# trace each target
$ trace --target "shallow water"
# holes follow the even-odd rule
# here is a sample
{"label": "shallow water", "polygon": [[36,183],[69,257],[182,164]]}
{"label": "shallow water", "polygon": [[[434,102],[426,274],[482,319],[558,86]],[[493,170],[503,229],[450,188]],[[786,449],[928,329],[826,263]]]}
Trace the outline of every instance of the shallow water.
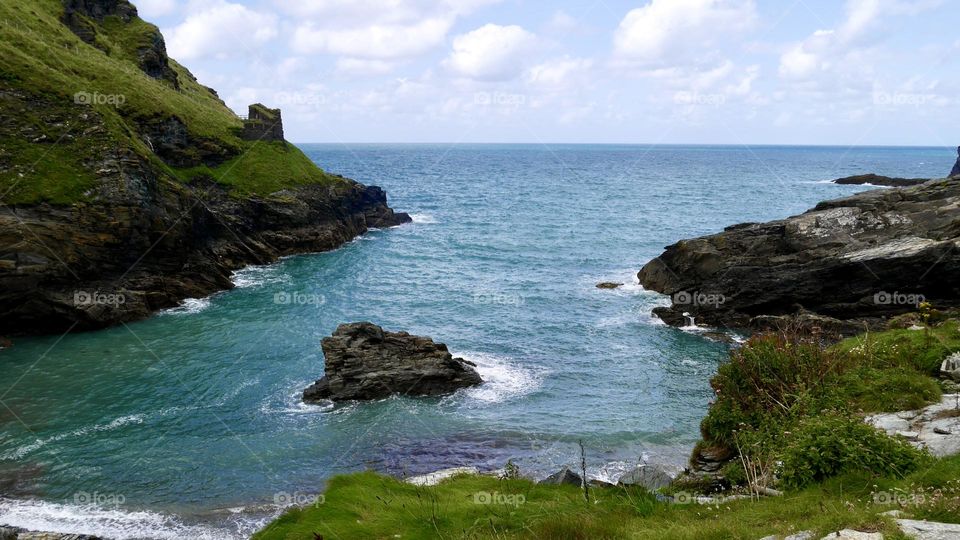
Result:
{"label": "shallow water", "polygon": [[[245,269],[235,276],[236,290],[193,301],[142,322],[93,333],[18,340],[0,356],[0,488],[0,522],[32,528],[96,533],[116,538],[242,538],[289,501],[306,502],[331,474],[367,468],[408,475],[463,464],[497,469],[512,457],[525,472],[540,475],[578,459],[577,441],[583,440],[594,476],[610,478],[641,458],[683,461],[711,397],[707,381],[725,355],[725,347],[650,319],[650,310],[666,300],[635,285],[635,271],[677,239],[718,231],[733,223],[774,219],[803,211],[820,200],[854,193],[865,188],[822,183],[832,178],[867,172],[909,177],[942,176],[953,162],[954,149],[461,145],[304,145],[302,149],[328,170],[387,189],[393,208],[414,214],[414,224],[370,233],[334,252],[288,258],[275,265]],[[318,407],[301,404],[299,392],[323,373],[319,341],[343,321],[371,320],[388,328],[431,336],[477,364],[487,384],[440,399],[390,399],[373,403]],[[619,290],[597,290],[599,281],[625,282]]]}

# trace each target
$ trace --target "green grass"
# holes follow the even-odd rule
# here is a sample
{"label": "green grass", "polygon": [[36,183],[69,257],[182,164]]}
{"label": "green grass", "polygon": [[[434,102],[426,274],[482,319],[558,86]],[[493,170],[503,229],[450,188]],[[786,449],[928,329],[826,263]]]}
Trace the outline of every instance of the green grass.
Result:
{"label": "green grass", "polygon": [[[420,488],[369,472],[331,478],[320,504],[292,509],[254,536],[254,540],[314,540],[314,532],[328,539],[436,539],[524,538],[537,539],[739,539],[752,540],[773,534],[783,535],[814,529],[817,538],[844,528],[884,532],[889,539],[900,537],[889,519],[878,514],[895,507],[875,503],[875,493],[894,492],[905,494],[926,493],[948,486],[948,479],[960,479],[960,457],[936,461],[929,469],[902,479],[877,477],[866,474],[847,475],[780,497],[724,502],[709,505],[656,502],[651,495],[635,489],[616,488],[594,489],[589,505],[578,488],[566,486],[540,486],[524,480],[500,480],[489,477],[460,476],[433,487]],[[904,508],[917,517],[934,516],[952,523],[960,520],[956,507],[956,495],[951,494],[925,504]],[[496,493],[500,504],[478,504]]]}
{"label": "green grass", "polygon": [[[157,27],[136,18],[128,24],[113,16],[97,25],[97,47],[85,43],[58,20],[63,12],[61,0],[34,0],[30,2],[0,2],[0,90],[21,94],[15,106],[8,102],[0,103],[6,121],[0,123],[0,137],[5,151],[0,157],[0,202],[7,204],[34,204],[42,201],[63,204],[81,201],[95,181],[93,166],[107,153],[126,148],[155,163],[156,159],[137,132],[138,120],[176,115],[186,124],[191,135],[250,153],[210,171],[174,170],[158,166],[172,178],[188,181],[191,173],[205,174],[235,189],[237,195],[268,195],[280,189],[311,183],[331,183],[338,179],[325,174],[296,149],[282,149],[277,145],[257,145],[239,138],[242,121],[184,68],[171,59],[170,66],[178,73],[180,90],[146,75],[137,67],[136,49],[148,45]],[[122,104],[76,105],[74,95],[79,92],[122,97]],[[37,142],[24,134],[42,132],[55,142],[71,126],[74,139],[51,150],[50,142]],[[101,125],[106,131],[104,139],[86,140],[83,133],[87,125]],[[64,122],[50,122],[50,116]]]}

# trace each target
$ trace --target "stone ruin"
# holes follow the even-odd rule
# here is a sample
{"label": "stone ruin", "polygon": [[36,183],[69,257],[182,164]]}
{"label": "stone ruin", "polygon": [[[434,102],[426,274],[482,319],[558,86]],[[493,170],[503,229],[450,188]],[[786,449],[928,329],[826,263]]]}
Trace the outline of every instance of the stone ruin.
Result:
{"label": "stone ruin", "polygon": [[249,114],[244,120],[244,124],[241,136],[244,140],[261,141],[284,141],[284,137],[281,113],[280,109],[270,109],[263,105],[258,103],[249,106]]}

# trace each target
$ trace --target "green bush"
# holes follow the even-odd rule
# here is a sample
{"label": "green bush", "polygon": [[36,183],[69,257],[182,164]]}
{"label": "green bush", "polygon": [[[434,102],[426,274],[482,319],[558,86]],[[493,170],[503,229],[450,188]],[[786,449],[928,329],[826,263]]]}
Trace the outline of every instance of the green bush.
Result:
{"label": "green bush", "polygon": [[928,460],[927,456],[904,441],[893,438],[864,423],[859,418],[836,413],[829,413],[823,416],[806,418],[799,422],[795,432],[784,439],[786,444],[778,454],[780,463],[778,475],[785,486],[791,488],[800,488],[843,473],[864,472],[880,476],[891,476],[902,477],[916,470]]}

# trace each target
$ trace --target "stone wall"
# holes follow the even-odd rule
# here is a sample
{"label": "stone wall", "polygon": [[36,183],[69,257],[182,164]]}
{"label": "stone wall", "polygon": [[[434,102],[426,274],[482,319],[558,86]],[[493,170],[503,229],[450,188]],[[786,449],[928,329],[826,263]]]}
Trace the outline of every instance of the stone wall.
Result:
{"label": "stone wall", "polygon": [[284,141],[284,136],[282,122],[282,118],[280,109],[270,109],[261,104],[254,104],[249,106],[249,113],[248,117],[244,122],[244,126],[241,137],[246,140],[273,141]]}

